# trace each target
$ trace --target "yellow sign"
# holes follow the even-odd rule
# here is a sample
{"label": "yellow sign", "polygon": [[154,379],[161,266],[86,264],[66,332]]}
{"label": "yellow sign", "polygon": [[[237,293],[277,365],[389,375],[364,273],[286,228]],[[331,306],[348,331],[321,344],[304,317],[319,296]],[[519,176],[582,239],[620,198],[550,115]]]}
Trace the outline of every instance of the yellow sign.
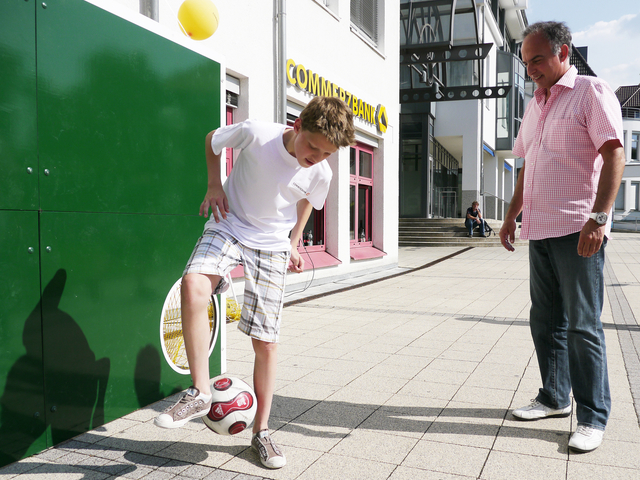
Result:
{"label": "yellow sign", "polygon": [[296,64],[294,60],[288,59],[286,71],[289,84],[296,86],[315,96],[326,96],[339,98],[347,103],[352,109],[354,116],[358,117],[366,122],[376,126],[381,133],[385,133],[388,126],[388,119],[386,108],[380,104],[376,107],[364,101],[348,91],[304,67],[302,64]]}

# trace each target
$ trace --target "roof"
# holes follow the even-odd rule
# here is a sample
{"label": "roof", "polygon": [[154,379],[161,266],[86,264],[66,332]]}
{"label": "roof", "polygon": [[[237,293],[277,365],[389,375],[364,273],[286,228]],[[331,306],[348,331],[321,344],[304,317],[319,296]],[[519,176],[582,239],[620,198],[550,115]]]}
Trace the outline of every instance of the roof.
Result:
{"label": "roof", "polygon": [[570,64],[575,66],[578,70],[578,74],[583,75],[596,77],[597,76],[588,64],[586,60],[580,51],[573,45],[572,45],[570,61]]}
{"label": "roof", "polygon": [[620,103],[622,108],[640,108],[640,83],[639,85],[629,86],[622,86],[617,89],[615,93]]}

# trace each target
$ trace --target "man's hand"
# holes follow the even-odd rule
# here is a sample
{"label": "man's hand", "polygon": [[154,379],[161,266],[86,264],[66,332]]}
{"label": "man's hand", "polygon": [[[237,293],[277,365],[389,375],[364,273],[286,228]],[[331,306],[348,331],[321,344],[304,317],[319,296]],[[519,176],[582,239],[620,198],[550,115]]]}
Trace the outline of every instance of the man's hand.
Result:
{"label": "man's hand", "polygon": [[505,220],[499,232],[500,240],[504,248],[511,252],[516,250],[515,249],[512,244],[515,240],[516,222],[513,220],[509,221]]}
{"label": "man's hand", "polygon": [[589,257],[598,252],[603,242],[604,237],[605,225],[600,225],[590,218],[585,224],[580,233],[577,254],[584,257]]}
{"label": "man's hand", "polygon": [[294,246],[291,251],[291,256],[290,261],[289,270],[296,273],[300,273],[304,271],[304,266],[305,262],[298,251]]}
{"label": "man's hand", "polygon": [[226,219],[229,208],[227,197],[221,185],[219,186],[209,187],[200,208],[200,216],[208,217],[210,207],[216,223],[220,223],[220,216],[224,219]]}

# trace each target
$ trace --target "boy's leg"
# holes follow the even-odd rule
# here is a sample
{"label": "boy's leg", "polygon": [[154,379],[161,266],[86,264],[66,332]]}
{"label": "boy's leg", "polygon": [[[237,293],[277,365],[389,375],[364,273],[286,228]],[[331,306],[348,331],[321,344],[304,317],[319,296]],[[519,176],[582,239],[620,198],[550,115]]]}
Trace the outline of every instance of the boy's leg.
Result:
{"label": "boy's leg", "polygon": [[207,308],[212,292],[219,283],[221,276],[194,273],[183,276],[181,291],[181,302],[183,335],[188,362],[194,387],[206,395],[210,395],[209,356],[209,340],[210,336],[208,312]]}
{"label": "boy's leg", "polygon": [[238,328],[252,338],[252,343],[255,353],[254,376],[253,381],[258,405],[253,429],[252,446],[258,453],[262,464],[269,468],[280,468],[286,464],[286,457],[269,435],[268,424],[274,392],[277,360],[277,346],[284,295],[284,288],[290,252],[271,252],[244,248],[243,257],[245,276],[244,305]]}
{"label": "boy's leg", "polygon": [[271,343],[265,342],[252,338],[252,341],[255,354],[255,358],[253,378],[254,388],[258,403],[253,429],[253,433],[257,433],[262,430],[268,430],[268,422],[270,414],[275,384],[277,361],[277,343]]}
{"label": "boy's leg", "polygon": [[265,342],[252,337],[252,342],[255,354],[254,373],[253,377],[254,389],[257,399],[257,410],[253,426],[252,447],[258,452],[261,462],[265,467],[275,469],[283,467],[286,463],[286,457],[270,437],[268,424],[272,403],[275,383],[277,360],[277,343]]}
{"label": "boy's leg", "polygon": [[211,403],[209,368],[209,345],[210,333],[207,308],[212,292],[219,293],[224,286],[224,275],[240,262],[240,253],[237,247],[238,242],[231,237],[220,232],[207,230],[198,241],[183,273],[181,292],[181,308],[183,337],[191,374],[194,386],[185,393],[176,404],[166,410],[156,418],[155,425],[165,428],[177,428],[192,419],[202,417],[208,413]]}

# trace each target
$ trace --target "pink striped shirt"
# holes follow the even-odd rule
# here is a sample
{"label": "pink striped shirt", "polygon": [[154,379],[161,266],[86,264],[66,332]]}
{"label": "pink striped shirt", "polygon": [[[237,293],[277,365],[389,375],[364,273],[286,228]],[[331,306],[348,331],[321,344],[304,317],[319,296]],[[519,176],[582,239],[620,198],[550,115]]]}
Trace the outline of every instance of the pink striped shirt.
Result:
{"label": "pink striped shirt", "polygon": [[[545,90],[540,88],[535,91],[535,98],[529,102],[512,154],[525,159],[525,172],[523,194],[522,227],[520,238],[534,240],[558,237],[579,232],[588,220],[595,200],[603,160],[598,151],[606,141],[617,139],[622,143],[623,135],[620,103],[607,83],[597,78],[579,75],[573,65],[550,90],[550,98],[545,102]],[[611,215],[605,233],[609,237],[611,228]]]}

